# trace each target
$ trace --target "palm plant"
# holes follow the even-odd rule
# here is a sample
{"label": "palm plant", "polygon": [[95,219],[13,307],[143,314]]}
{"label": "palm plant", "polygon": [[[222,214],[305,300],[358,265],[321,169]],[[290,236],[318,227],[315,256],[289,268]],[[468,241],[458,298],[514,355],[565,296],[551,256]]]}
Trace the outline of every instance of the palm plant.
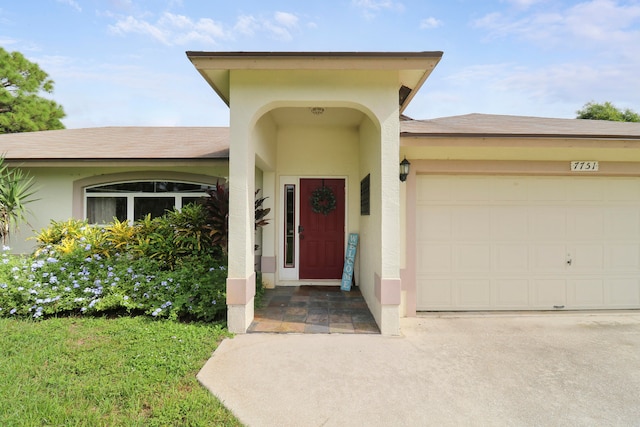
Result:
{"label": "palm plant", "polygon": [[206,209],[207,219],[206,228],[209,232],[211,243],[220,247],[225,255],[227,254],[228,240],[229,195],[228,188],[223,184],[217,182],[215,188],[206,190],[208,196],[204,196],[203,203]]}
{"label": "palm plant", "polygon": [[[229,191],[226,186],[217,182],[215,188],[205,190],[209,197],[204,197],[203,203],[206,209],[207,223],[205,227],[209,232],[212,244],[217,245],[227,254],[228,246]],[[269,219],[265,218],[271,209],[269,208],[263,208],[263,204],[267,197],[258,197],[260,190],[255,191],[255,201],[254,205],[255,213],[255,222],[254,226],[256,230],[269,224]]]}
{"label": "palm plant", "polygon": [[9,168],[4,161],[4,157],[0,157],[0,235],[3,245],[6,245],[10,237],[11,231],[16,230],[20,222],[27,222],[27,216],[30,212],[26,205],[36,200],[32,198],[36,191],[34,187],[35,182],[33,177],[18,168]]}

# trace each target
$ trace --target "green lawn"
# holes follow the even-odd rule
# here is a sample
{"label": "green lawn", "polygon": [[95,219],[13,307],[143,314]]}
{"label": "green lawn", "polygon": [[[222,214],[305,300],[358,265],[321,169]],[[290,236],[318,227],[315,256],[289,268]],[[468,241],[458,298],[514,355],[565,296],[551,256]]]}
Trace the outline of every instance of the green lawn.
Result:
{"label": "green lawn", "polygon": [[37,321],[0,318],[0,426],[236,426],[241,425],[222,404],[196,381],[195,376],[226,333],[225,329],[209,324],[187,324],[170,321],[159,321],[141,317],[103,318],[75,318],[71,317]]}

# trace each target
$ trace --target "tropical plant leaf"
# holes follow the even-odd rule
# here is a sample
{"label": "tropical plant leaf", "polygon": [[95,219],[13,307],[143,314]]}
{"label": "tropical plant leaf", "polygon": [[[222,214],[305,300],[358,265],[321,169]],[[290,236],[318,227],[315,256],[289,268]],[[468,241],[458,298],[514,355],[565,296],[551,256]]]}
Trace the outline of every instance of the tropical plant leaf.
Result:
{"label": "tropical plant leaf", "polygon": [[5,163],[4,156],[0,156],[0,235],[4,244],[6,244],[12,231],[17,229],[20,223],[24,222],[28,222],[27,217],[31,212],[26,205],[37,200],[34,196],[37,191],[34,178],[20,168],[9,168]]}

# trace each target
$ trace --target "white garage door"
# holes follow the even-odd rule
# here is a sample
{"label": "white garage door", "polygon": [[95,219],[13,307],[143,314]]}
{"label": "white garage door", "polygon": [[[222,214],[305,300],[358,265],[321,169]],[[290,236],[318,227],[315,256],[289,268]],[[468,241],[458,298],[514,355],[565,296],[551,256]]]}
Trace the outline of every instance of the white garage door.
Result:
{"label": "white garage door", "polygon": [[500,310],[599,309],[640,308],[640,178],[467,176],[424,176],[417,176],[417,310]]}

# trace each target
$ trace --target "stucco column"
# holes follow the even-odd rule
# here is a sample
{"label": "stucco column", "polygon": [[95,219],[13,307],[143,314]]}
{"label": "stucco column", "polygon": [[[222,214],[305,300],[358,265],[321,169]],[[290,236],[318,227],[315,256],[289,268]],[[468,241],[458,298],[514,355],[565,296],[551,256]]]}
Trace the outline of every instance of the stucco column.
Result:
{"label": "stucco column", "polygon": [[397,111],[381,123],[381,259],[381,276],[376,284],[379,289],[379,297],[381,306],[380,325],[382,335],[400,335],[400,327],[401,284],[400,277],[400,225],[399,164],[398,160],[399,146],[399,117]]}
{"label": "stucco column", "polygon": [[228,275],[227,283],[228,329],[234,333],[244,333],[250,325],[254,316],[255,277],[254,266],[254,215],[255,150],[250,135],[247,122],[232,110],[230,125],[231,129],[229,163],[229,190],[230,194],[229,211]]}

